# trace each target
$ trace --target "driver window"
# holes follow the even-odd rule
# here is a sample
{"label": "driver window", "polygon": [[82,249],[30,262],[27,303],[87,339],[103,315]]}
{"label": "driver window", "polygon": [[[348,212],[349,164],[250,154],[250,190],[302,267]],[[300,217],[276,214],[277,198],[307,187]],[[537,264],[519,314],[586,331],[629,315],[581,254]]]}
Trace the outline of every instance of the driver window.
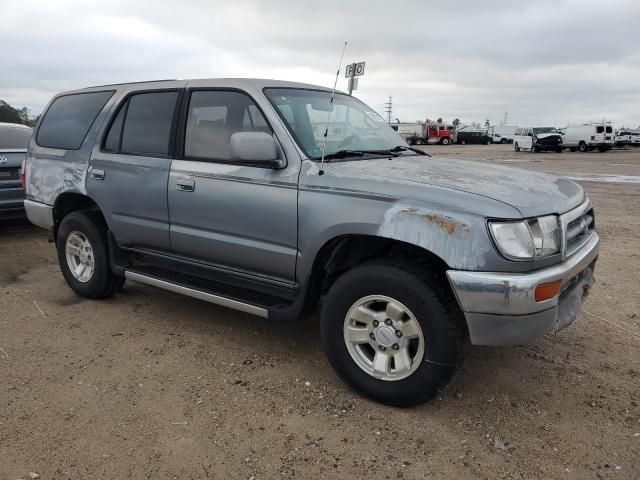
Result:
{"label": "driver window", "polygon": [[234,133],[246,131],[259,131],[271,134],[272,131],[261,112],[248,95],[236,91],[206,90],[198,90],[192,92],[190,99],[185,136],[184,155],[188,158],[200,158],[227,161],[231,160],[230,147],[230,139]]}

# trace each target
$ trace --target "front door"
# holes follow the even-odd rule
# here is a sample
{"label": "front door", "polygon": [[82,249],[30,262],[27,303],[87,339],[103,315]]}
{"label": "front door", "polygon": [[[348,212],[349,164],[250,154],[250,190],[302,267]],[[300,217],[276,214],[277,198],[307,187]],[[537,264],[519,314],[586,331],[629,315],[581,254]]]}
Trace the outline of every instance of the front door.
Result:
{"label": "front door", "polygon": [[87,190],[90,196],[96,200],[104,213],[110,228],[119,244],[129,247],[168,252],[170,248],[167,200],[167,186],[171,161],[174,118],[181,90],[165,90],[135,93],[129,96],[121,103],[102,143],[94,147],[87,182]]}
{"label": "front door", "polygon": [[254,101],[244,92],[225,90],[198,90],[187,92],[183,154],[182,159],[174,160],[171,167],[168,189],[171,246],[175,255],[240,273],[256,275],[288,283],[294,283],[297,252],[297,188],[298,168],[294,164],[282,169],[263,168],[236,164],[230,156],[230,138],[234,133],[244,131],[262,131],[272,134],[272,130]]}

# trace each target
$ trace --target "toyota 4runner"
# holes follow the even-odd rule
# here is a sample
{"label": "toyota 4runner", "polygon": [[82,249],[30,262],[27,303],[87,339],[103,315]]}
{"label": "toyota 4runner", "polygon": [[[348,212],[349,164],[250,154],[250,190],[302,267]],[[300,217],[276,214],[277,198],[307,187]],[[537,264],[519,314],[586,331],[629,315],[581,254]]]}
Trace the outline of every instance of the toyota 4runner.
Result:
{"label": "toyota 4runner", "polygon": [[592,205],[580,186],[564,178],[470,161],[435,158],[408,146],[375,111],[349,95],[314,86],[278,81],[243,79],[165,81],[95,87],[56,95],[48,105],[30,142],[25,167],[26,211],[31,222],[52,231],[63,276],[75,293],[93,300],[112,296],[128,279],[271,319],[292,321],[321,304],[321,333],[324,350],[337,373],[358,392],[390,405],[413,405],[433,398],[459,365],[464,342],[491,346],[523,344],[572,324],[592,283],[599,242]]}

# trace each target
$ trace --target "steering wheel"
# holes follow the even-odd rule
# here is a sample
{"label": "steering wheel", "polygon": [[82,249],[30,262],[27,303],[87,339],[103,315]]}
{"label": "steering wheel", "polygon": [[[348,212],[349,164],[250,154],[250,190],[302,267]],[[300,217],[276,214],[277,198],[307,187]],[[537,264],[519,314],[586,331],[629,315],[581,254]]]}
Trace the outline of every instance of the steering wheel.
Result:
{"label": "steering wheel", "polygon": [[348,148],[346,147],[361,139],[356,135],[350,135],[346,137],[337,145],[336,149],[339,150],[347,149]]}

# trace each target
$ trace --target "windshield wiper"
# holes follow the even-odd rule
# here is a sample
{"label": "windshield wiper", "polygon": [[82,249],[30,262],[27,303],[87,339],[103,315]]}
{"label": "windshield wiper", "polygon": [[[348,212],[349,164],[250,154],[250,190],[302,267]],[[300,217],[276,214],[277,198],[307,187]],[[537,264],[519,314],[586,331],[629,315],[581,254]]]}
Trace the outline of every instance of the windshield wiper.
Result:
{"label": "windshield wiper", "polygon": [[325,155],[325,160],[340,159],[351,157],[361,157],[366,155],[387,156],[398,157],[401,151],[412,151],[421,155],[425,155],[430,156],[426,152],[406,146],[399,145],[390,149],[370,150],[357,150],[345,149]]}
{"label": "windshield wiper", "polygon": [[356,156],[358,157],[363,156],[366,152],[358,150],[348,150],[344,149],[333,153],[327,154],[324,157],[325,161],[333,159],[339,159]]}
{"label": "windshield wiper", "polygon": [[398,145],[390,150],[391,152],[406,151],[411,151],[416,153],[420,155],[427,156],[431,157],[431,155],[419,149],[408,146],[400,145]]}

